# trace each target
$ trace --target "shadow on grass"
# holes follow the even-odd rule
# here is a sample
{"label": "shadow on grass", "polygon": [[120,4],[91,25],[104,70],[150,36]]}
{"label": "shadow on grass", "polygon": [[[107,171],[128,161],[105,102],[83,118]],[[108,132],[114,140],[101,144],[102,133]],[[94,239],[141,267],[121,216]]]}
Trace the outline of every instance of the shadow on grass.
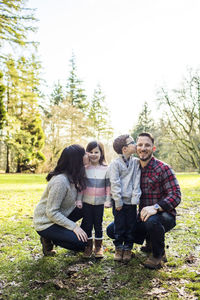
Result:
{"label": "shadow on grass", "polygon": [[148,295],[152,285],[152,280],[159,277],[159,271],[154,271],[145,269],[140,261],[144,258],[139,253],[127,264],[114,262],[111,253],[106,253],[105,258],[101,260],[97,260],[93,258],[86,260],[80,254],[74,255],[72,252],[59,249],[56,257],[43,257],[37,253],[32,258],[26,257],[15,262],[9,263],[7,266],[9,270],[9,276],[7,272],[7,281],[1,283],[2,287],[1,299],[75,299],[151,299]]}

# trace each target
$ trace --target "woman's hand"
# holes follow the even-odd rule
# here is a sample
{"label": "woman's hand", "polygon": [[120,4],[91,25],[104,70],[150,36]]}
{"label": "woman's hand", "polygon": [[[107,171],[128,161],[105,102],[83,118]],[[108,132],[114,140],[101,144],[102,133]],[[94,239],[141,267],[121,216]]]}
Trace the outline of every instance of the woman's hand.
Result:
{"label": "woman's hand", "polygon": [[76,235],[78,239],[84,242],[87,242],[88,237],[87,236],[87,235],[83,229],[77,225],[74,229],[73,231]]}

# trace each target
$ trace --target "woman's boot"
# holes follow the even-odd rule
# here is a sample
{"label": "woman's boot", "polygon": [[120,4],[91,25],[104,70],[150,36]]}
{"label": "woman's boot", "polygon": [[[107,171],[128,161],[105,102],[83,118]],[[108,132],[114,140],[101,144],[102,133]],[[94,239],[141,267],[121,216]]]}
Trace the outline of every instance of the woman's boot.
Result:
{"label": "woman's boot", "polygon": [[95,248],[94,253],[96,258],[103,258],[103,249],[102,240],[95,240]]}
{"label": "woman's boot", "polygon": [[84,258],[88,258],[92,255],[93,247],[93,240],[91,239],[90,238],[87,242],[87,244],[84,251],[83,256]]}
{"label": "woman's boot", "polygon": [[46,256],[53,256],[57,253],[55,252],[57,251],[53,250],[53,245],[54,245],[52,241],[47,239],[43,237],[40,237],[40,239],[42,246],[43,254]]}

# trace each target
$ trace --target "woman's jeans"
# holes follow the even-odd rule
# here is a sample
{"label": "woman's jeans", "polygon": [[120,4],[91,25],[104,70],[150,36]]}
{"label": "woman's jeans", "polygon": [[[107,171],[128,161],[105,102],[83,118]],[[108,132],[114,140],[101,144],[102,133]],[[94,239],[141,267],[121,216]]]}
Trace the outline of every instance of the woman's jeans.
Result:
{"label": "woman's jeans", "polygon": [[[138,219],[136,223],[135,230],[133,230],[133,239],[134,243],[140,244],[144,244],[143,243],[146,238],[151,242],[153,255],[155,257],[159,257],[163,255],[164,254],[165,244],[165,232],[167,232],[172,229],[176,225],[175,218],[174,216],[166,212],[160,212],[156,214],[149,217],[149,218],[146,222],[142,222],[142,221]],[[107,234],[110,238],[114,239],[115,237],[114,232],[114,228],[115,226],[113,221],[112,223],[108,225],[107,230]]]}
{"label": "woman's jeans", "polygon": [[[54,244],[67,249],[77,251],[84,251],[86,244],[86,243],[79,240],[76,235],[73,231],[65,228],[56,224],[55,224],[42,231],[37,231],[39,235],[47,239],[51,240]],[[68,217],[71,220],[75,222],[82,218],[82,210],[76,207]]]}
{"label": "woman's jeans", "polygon": [[83,219],[81,224],[81,228],[87,233],[88,237],[88,239],[92,239],[92,232],[94,226],[95,234],[95,239],[102,240],[103,236],[102,226],[104,209],[104,205],[92,205],[87,203],[83,203]]}
{"label": "woman's jeans", "polygon": [[117,249],[130,250],[132,249],[133,245],[133,233],[132,235],[135,226],[136,220],[136,205],[131,205],[123,204],[121,210],[116,210],[115,207],[114,201],[112,201],[113,203],[114,226],[114,244]]}

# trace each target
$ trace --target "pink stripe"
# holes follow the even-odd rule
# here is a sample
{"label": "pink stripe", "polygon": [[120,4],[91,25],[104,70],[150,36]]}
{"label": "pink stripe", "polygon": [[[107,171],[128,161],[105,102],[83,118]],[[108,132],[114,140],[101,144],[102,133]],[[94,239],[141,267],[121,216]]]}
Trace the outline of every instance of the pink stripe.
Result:
{"label": "pink stripe", "polygon": [[105,188],[95,188],[87,187],[84,191],[84,195],[93,196],[104,196],[106,195],[106,191]]}

